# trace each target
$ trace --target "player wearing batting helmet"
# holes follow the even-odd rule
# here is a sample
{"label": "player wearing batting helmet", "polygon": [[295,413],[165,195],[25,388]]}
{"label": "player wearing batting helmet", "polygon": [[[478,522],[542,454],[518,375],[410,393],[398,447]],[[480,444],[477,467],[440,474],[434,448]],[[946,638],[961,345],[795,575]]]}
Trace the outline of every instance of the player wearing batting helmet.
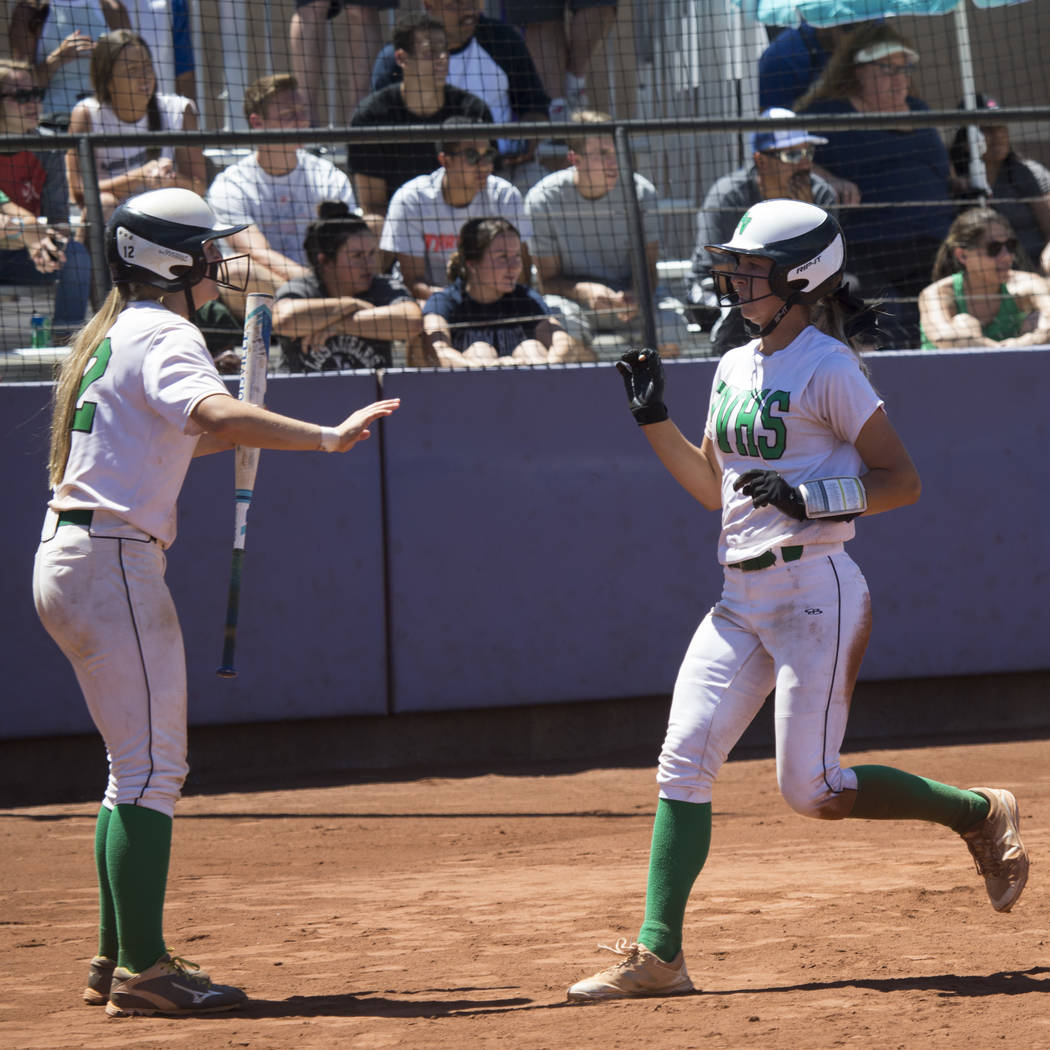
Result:
{"label": "player wearing batting helmet", "polygon": [[92,961],[84,999],[117,1017],[139,1014],[187,1014],[232,1009],[246,998],[240,989],[213,983],[196,965],[169,954],[163,932],[163,911],[174,809],[186,774],[186,669],[181,631],[164,577],[165,551],[175,538],[176,501],[192,457],[239,444],[263,448],[346,451],[369,434],[368,425],[398,408],[397,400],[376,402],[331,428],[280,416],[232,397],[218,375],[199,330],[188,320],[225,283],[225,266],[215,242],[243,227],[222,228],[204,200],[188,190],[171,188],[133,197],[115,210],[106,230],[107,255],[115,285],[102,306],[76,337],[55,387],[49,470],[52,491],[34,567],[34,600],[42,623],[70,661],[109,756],[109,780],[96,824],[95,853],[100,899],[98,954]]}
{"label": "player wearing batting helmet", "polygon": [[700,447],[687,440],[668,416],[661,361],[655,350],[630,350],[619,363],[635,418],[661,461],[690,494],[723,517],[718,553],[724,572],[723,593],[690,642],[678,675],[658,772],[659,794],[651,851],[645,916],[636,940],[616,943],[617,963],[568,989],[569,1000],[583,1001],[692,992],[682,949],[684,914],[691,889],[705,862],[711,838],[712,787],[724,760],[774,689],[778,786],[789,805],[804,816],[827,820],[850,818],[923,820],[951,828],[966,840],[996,912],[1010,911],[1024,888],[1028,871],[1015,797],[1006,789],[960,789],[881,765],[841,766],[840,753],[853,688],[872,626],[865,578],[843,548],[855,532],[854,519],[911,504],[920,496],[919,476],[846,336],[865,313],[840,287],[845,247],[837,221],[816,205],[786,199],[757,203],[744,215],[728,243],[705,246],[724,263],[713,271],[724,305],[737,306],[756,337],[724,355],[716,370]]}

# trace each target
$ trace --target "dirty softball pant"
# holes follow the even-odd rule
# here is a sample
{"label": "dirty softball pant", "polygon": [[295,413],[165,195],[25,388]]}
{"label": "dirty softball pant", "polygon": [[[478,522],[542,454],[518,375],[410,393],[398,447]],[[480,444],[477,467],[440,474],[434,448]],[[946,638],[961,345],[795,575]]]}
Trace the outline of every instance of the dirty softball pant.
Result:
{"label": "dirty softball pant", "polygon": [[92,718],[104,740],[109,760],[109,781],[103,804],[106,808],[127,804],[150,808],[171,818],[187,772],[186,676],[183,640],[171,595],[164,580],[165,552],[144,533],[98,510],[92,526],[64,525],[45,529],[34,566],[34,601],[43,625],[72,664]]}
{"label": "dirty softball pant", "polygon": [[711,802],[713,784],[729,753],[775,686],[776,775],[780,789],[791,808],[810,817],[833,816],[836,797],[858,785],[854,772],[841,769],[839,753],[846,726],[851,695],[870,633],[870,600],[863,574],[839,545],[806,548],[800,560],[751,572],[726,567],[722,597],[695,632],[678,674],[658,774],[661,798],[699,804]]}

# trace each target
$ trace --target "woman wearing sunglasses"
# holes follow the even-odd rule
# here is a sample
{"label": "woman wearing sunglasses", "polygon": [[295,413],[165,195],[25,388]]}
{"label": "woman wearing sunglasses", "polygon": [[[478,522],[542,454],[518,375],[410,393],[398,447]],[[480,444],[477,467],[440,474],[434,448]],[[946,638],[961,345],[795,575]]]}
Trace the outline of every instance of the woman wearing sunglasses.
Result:
{"label": "woman wearing sunglasses", "polygon": [[[847,270],[859,280],[861,293],[868,299],[884,299],[892,345],[903,348],[918,346],[917,296],[928,281],[933,260],[953,218],[949,156],[936,127],[889,128],[860,126],[856,129],[826,132],[828,142],[815,150],[815,170],[826,177],[838,193],[841,209],[839,216],[849,247]],[[911,81],[920,56],[911,43],[886,21],[864,25],[838,44],[822,77],[796,106],[800,114],[851,114],[920,112],[929,109],[926,103],[910,93]]]}
{"label": "woman wearing sunglasses", "polygon": [[[63,156],[58,150],[26,150],[0,153],[0,189],[10,200],[3,212],[18,212],[11,238],[0,245],[0,284],[55,284],[54,312],[52,322],[53,340],[83,323],[90,292],[90,258],[85,246],[69,238],[69,196]],[[43,90],[34,84],[31,66],[26,63],[0,59],[0,135],[38,135]]]}
{"label": "woman wearing sunglasses", "polygon": [[1050,285],[1038,274],[1014,268],[1019,246],[1009,222],[992,208],[981,207],[967,210],[954,221],[938,253],[933,270],[934,280],[919,297],[922,348],[943,349],[958,347],[1014,347],[1050,343]]}

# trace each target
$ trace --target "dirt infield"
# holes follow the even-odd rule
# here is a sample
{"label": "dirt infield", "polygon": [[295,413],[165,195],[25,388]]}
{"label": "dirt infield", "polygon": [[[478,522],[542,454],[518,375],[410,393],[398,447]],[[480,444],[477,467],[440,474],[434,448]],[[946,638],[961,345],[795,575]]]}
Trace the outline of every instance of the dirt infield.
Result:
{"label": "dirt infield", "polygon": [[243,1011],[208,1018],[111,1020],[79,999],[93,945],[95,910],[91,853],[95,806],[83,804],[0,810],[0,1045],[6,1048],[355,1048],[651,1048],[930,1048],[1050,1047],[1050,950],[1050,926],[1043,881],[1050,838],[1050,741],[862,753],[851,760],[889,763],[954,783],[1010,786],[1021,800],[1024,838],[1034,858],[1029,889],[1013,914],[994,914],[963,843],[941,827],[870,822],[817,823],[794,816],[776,794],[772,760],[736,761],[727,766],[715,800],[715,840],[686,919],[686,952],[697,996],[579,1006],[564,1003],[567,984],[605,964],[596,944],[635,934],[641,916],[654,791],[653,770],[636,768],[376,782],[275,792],[194,796],[179,803],[167,911],[167,936],[174,950],[203,964],[218,980],[241,984],[253,998]]}

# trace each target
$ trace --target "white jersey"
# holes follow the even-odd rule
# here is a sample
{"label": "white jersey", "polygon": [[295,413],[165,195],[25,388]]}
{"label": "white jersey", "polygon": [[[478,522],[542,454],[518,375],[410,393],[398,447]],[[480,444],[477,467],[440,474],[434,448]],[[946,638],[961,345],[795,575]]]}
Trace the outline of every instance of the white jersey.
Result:
{"label": "white jersey", "polygon": [[439,168],[434,172],[411,179],[395,192],[390,202],[380,241],[380,248],[386,251],[425,259],[425,282],[442,288],[448,283],[445,266],[456,249],[460,228],[469,219],[498,216],[515,225],[523,242],[527,243],[531,236],[531,221],[525,213],[523,198],[517,188],[504,179],[490,174],[484,185],[468,204],[458,207],[447,204],[442,189],[445,168]]}
{"label": "white jersey", "polygon": [[806,480],[830,476],[858,476],[865,467],[853,444],[864,425],[882,403],[847,346],[809,325],[790,345],[767,356],[760,352],[758,339],[728,352],[721,359],[715,373],[705,431],[714,448],[722,473],[722,529],[719,542],[719,561],[724,564],[750,559],[781,545],[839,544],[855,534],[854,523],[823,520],[796,521],[773,506],[754,507],[751,498],[734,491],[733,483],[750,469],[774,469],[795,487]]}
{"label": "white jersey", "polygon": [[299,149],[296,167],[286,175],[276,176],[269,174],[260,166],[254,153],[219,173],[208,190],[207,199],[220,222],[231,225],[253,222],[273,249],[303,266],[308,265],[303,243],[307,227],[317,216],[318,204],[328,200],[345,202],[353,213],[358,210],[350,179],[331,162]]}
{"label": "white jersey", "polygon": [[[140,142],[114,146],[96,146],[95,151],[96,165],[101,179],[105,180],[116,177],[145,164],[149,158],[149,149]],[[109,106],[101,103],[93,95],[78,103],[89,114],[92,132],[111,134],[129,134],[133,132],[148,132],[148,113],[135,123],[121,121]],[[182,130],[187,108],[196,113],[196,106],[191,100],[179,95],[167,95],[158,93],[156,97],[161,125],[160,130]],[[174,146],[159,147],[161,156],[170,159],[174,159]]]}
{"label": "white jersey", "polygon": [[81,386],[66,469],[49,505],[57,511],[81,508],[108,510],[169,546],[176,535],[176,503],[201,431],[191,418],[192,409],[207,395],[228,394],[197,327],[157,303],[144,301],[128,304],[111,327],[87,367]]}

